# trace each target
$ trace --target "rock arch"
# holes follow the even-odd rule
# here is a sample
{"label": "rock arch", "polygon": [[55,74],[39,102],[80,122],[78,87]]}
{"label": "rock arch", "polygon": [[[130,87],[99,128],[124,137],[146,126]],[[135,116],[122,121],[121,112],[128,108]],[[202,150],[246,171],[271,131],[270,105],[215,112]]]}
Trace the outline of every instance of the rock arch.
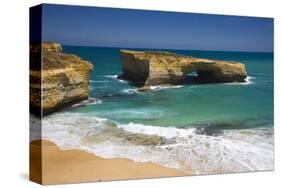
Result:
{"label": "rock arch", "polygon": [[219,60],[215,60],[185,56],[167,52],[149,51],[141,51],[121,50],[121,60],[123,67],[123,73],[119,77],[119,78],[135,82],[144,85],[142,86],[165,85],[174,85],[181,84],[185,79],[187,74],[196,71],[198,75],[198,81],[206,83],[216,83],[239,82],[245,82],[247,75],[246,69],[244,64],[236,62],[223,61]]}

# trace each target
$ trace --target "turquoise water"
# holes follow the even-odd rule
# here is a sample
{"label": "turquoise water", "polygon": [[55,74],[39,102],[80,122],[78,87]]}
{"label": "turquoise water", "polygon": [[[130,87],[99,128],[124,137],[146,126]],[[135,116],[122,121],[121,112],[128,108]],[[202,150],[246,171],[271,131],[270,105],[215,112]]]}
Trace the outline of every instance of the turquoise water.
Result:
{"label": "turquoise water", "polygon": [[248,74],[247,83],[215,84],[188,84],[171,88],[155,87],[152,91],[144,93],[138,93],[135,86],[129,82],[116,79],[122,72],[122,65],[120,61],[119,48],[80,47],[70,46],[63,46],[65,52],[75,54],[94,64],[94,69],[90,77],[90,97],[99,100],[97,104],[87,103],[83,106],[74,107],[65,111],[56,113],[43,119],[43,137],[54,142],[64,149],[72,148],[84,150],[106,158],[118,157],[125,158],[141,162],[152,162],[196,174],[202,174],[228,172],[241,172],[273,169],[273,53],[224,52],[200,51],[164,50],[181,54],[197,57],[237,61],[245,64]]}
{"label": "turquoise water", "polygon": [[66,52],[77,54],[83,58],[94,63],[95,67],[91,77],[91,97],[97,98],[102,100],[102,104],[98,105],[91,105],[81,108],[72,110],[75,112],[90,113],[97,116],[111,119],[119,122],[126,123],[132,122],[160,126],[168,126],[183,127],[196,124],[215,123],[232,123],[238,121],[260,120],[268,122],[265,126],[272,126],[273,116],[273,54],[269,53],[244,53],[192,51],[168,50],[176,53],[198,57],[237,61],[244,63],[250,76],[249,83],[243,84],[216,84],[186,85],[180,88],[158,90],[142,94],[132,92],[135,87],[126,82],[121,82],[114,77],[114,75],[121,75],[122,69],[119,53],[120,49],[114,48],[63,47]]}

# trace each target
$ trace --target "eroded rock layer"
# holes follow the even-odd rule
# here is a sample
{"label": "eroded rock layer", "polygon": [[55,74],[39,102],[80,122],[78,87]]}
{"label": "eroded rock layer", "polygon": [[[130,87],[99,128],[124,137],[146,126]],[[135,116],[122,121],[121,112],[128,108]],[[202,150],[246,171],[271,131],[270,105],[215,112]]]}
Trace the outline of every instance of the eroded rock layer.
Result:
{"label": "eroded rock layer", "polygon": [[197,75],[196,81],[202,83],[216,83],[239,82],[245,82],[247,75],[245,65],[237,62],[233,62],[200,58],[185,56],[167,52],[149,51],[141,51],[121,50],[121,59],[123,66],[123,73],[118,78],[135,82],[144,86],[163,85],[173,85],[182,84],[186,79],[188,74],[196,71]]}
{"label": "eroded rock layer", "polygon": [[42,114],[46,115],[61,109],[65,107],[83,100],[87,99],[89,94],[89,75],[94,66],[91,63],[82,59],[76,55],[63,53],[61,44],[56,43],[44,43],[31,46],[30,51],[31,55],[30,74],[30,104],[31,112],[40,115],[42,110]]}

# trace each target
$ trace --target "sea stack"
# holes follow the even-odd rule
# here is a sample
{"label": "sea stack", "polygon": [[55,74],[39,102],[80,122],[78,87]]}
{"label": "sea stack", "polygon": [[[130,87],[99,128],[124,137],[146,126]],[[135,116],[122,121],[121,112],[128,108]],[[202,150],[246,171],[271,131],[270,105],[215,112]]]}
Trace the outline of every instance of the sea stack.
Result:
{"label": "sea stack", "polygon": [[86,61],[75,55],[64,53],[61,44],[49,42],[30,46],[30,53],[31,58],[30,67],[30,106],[31,112],[37,115],[47,115],[88,98],[89,94],[89,76],[94,66],[90,62]]}
{"label": "sea stack", "polygon": [[247,75],[246,69],[244,64],[236,62],[225,61],[191,57],[168,52],[150,51],[141,51],[121,50],[121,60],[123,67],[123,73],[118,78],[134,82],[146,88],[150,86],[161,85],[175,85],[182,84],[186,80],[186,76],[190,73],[196,72],[197,76],[196,81],[199,83],[218,83],[241,82],[245,82]]}

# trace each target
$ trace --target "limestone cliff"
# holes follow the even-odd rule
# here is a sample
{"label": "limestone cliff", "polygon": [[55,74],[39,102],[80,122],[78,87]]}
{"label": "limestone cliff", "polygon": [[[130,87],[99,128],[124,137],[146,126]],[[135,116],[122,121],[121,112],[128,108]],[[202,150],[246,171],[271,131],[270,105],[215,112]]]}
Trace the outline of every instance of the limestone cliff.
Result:
{"label": "limestone cliff", "polygon": [[186,80],[186,76],[190,73],[196,72],[198,76],[195,81],[203,83],[213,83],[236,82],[245,82],[247,75],[246,69],[244,64],[233,62],[200,58],[185,56],[167,52],[149,51],[139,51],[121,50],[121,59],[123,66],[123,73],[118,78],[135,82],[144,86],[161,85],[173,85],[182,84],[183,81]]}
{"label": "limestone cliff", "polygon": [[67,106],[88,98],[89,92],[89,75],[94,66],[90,62],[86,61],[75,55],[71,54],[63,53],[61,44],[55,43],[42,43],[42,44],[31,46],[30,51],[31,56],[30,69],[30,103],[31,113],[40,114],[42,109],[43,115],[49,114]]}

